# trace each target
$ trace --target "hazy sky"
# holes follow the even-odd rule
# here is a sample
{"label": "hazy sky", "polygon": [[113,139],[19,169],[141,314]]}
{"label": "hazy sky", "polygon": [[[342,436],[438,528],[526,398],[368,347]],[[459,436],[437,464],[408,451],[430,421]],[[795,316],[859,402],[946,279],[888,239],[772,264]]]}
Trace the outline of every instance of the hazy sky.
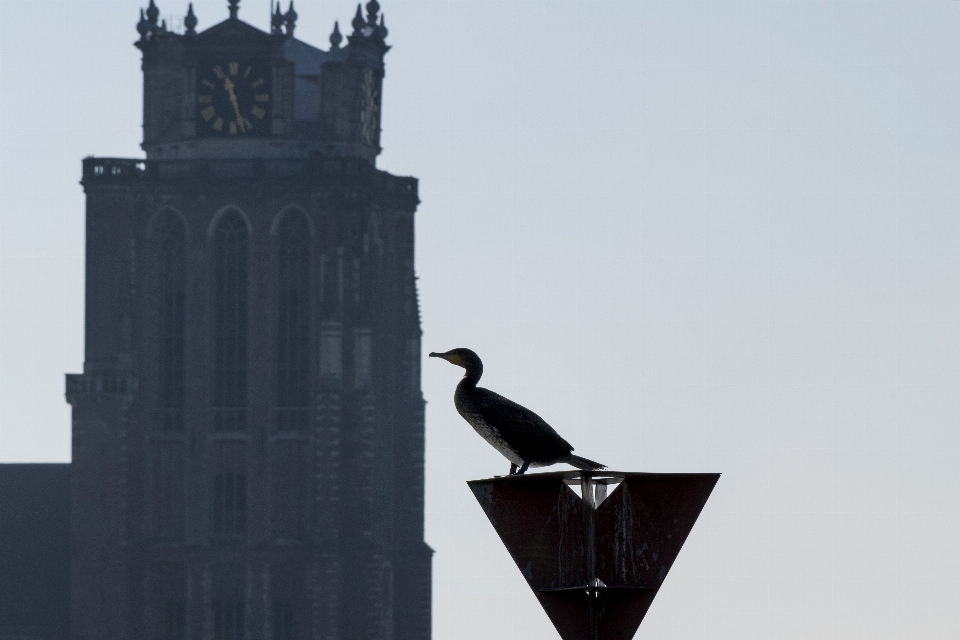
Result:
{"label": "hazy sky", "polygon": [[[421,178],[416,253],[426,352],[468,345],[485,359],[484,384],[537,411],[586,456],[625,471],[720,471],[724,474],[637,635],[649,639],[954,639],[960,636],[960,48],[960,2],[492,2],[381,0],[390,32],[384,95],[381,169]],[[0,2],[0,461],[67,461],[71,443],[63,373],[82,371],[84,205],[79,180],[83,155],[140,157],[141,85],[135,26],[141,1]],[[551,640],[557,636],[465,485],[466,480],[504,473],[509,465],[458,417],[451,400],[459,369],[433,359],[423,364],[427,414],[427,540],[434,548],[434,638]],[[348,26],[355,3],[298,1],[297,37],[325,48],[334,18]],[[227,17],[224,1],[193,3],[203,29]],[[242,0],[240,17],[265,29],[269,2]],[[162,15],[181,18],[187,2],[159,0]]]}

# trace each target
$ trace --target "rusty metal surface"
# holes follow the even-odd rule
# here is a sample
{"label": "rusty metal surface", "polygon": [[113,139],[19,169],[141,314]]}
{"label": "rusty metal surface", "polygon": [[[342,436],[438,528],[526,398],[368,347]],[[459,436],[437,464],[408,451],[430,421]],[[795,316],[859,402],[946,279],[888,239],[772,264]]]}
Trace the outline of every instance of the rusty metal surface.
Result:
{"label": "rusty metal surface", "polygon": [[721,474],[672,474],[575,471],[509,476],[467,482],[534,593],[564,640],[625,640],[633,637]]}

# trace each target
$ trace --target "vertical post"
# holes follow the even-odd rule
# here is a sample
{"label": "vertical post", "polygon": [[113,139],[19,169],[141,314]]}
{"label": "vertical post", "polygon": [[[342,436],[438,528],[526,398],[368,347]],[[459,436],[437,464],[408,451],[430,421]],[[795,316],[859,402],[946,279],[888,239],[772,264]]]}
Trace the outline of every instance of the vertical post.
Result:
{"label": "vertical post", "polygon": [[586,558],[586,566],[587,588],[589,608],[589,640],[599,640],[599,625],[600,609],[598,599],[596,568],[596,546],[595,542],[596,508],[597,504],[595,491],[598,486],[593,477],[591,472],[581,471],[580,473],[584,534]]}

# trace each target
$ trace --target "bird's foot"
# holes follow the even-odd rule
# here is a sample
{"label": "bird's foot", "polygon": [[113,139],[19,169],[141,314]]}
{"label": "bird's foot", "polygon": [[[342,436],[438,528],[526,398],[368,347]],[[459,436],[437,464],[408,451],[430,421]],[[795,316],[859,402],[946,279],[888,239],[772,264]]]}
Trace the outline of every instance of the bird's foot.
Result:
{"label": "bird's foot", "polygon": [[525,460],[520,468],[516,473],[515,475],[522,475],[526,472],[529,467],[530,463],[528,460]]}
{"label": "bird's foot", "polygon": [[511,463],[510,472],[509,470],[509,475],[516,475],[516,474],[518,467],[516,464]]}

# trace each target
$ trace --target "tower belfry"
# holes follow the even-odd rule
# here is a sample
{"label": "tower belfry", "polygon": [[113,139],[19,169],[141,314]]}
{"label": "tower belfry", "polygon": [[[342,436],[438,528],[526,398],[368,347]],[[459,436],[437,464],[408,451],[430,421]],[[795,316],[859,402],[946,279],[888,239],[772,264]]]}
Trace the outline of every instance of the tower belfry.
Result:
{"label": "tower belfry", "polygon": [[76,640],[429,639],[431,551],[423,539],[424,417],[420,378],[420,325],[413,259],[417,180],[379,171],[381,95],[388,33],[377,0],[358,8],[346,39],[335,23],[327,51],[294,38],[298,13],[276,5],[267,33],[240,20],[238,0],[228,0],[229,18],[202,31],[191,3],[179,34],[167,28],[152,0],[137,23],[144,81],[142,159],[85,158],[82,183],[86,194],[86,316],[84,372],[67,376],[66,394],[73,411],[73,455],[71,469],[71,637]]}

